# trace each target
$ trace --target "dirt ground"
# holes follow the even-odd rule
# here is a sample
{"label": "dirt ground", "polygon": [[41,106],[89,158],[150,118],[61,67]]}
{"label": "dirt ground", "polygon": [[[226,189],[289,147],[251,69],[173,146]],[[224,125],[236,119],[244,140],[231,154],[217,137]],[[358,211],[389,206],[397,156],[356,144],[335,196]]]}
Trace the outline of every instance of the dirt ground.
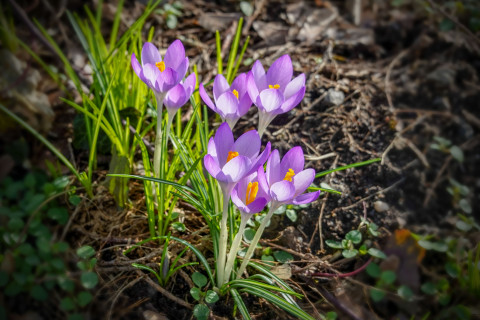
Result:
{"label": "dirt ground", "polygon": [[[465,26],[465,15],[452,16],[443,4],[422,5],[419,1],[362,1],[359,15],[355,13],[354,1],[300,1],[260,0],[250,2],[255,4],[252,15],[245,18],[243,36],[250,36],[250,43],[244,57],[251,62],[259,58],[266,67],[283,54],[291,55],[295,74],[306,73],[306,93],[301,105],[275,119],[263,137],[283,154],[293,146],[301,145],[306,155],[306,165],[320,172],[353,163],[378,158],[382,161],[362,167],[335,172],[315,181],[318,185],[323,183],[343,194],[322,194],[316,203],[299,211],[297,222],[279,215],[267,231],[264,245],[282,249],[294,255],[291,281],[309,297],[301,306],[313,315],[336,309],[340,319],[409,319],[399,304],[374,306],[366,302],[368,294],[359,282],[369,282],[368,277],[361,276],[352,281],[336,278],[326,278],[313,282],[308,274],[333,270],[349,272],[361,266],[367,259],[337,259],[324,241],[342,239],[348,231],[356,229],[364,216],[379,226],[382,236],[375,240],[382,248],[396,229],[407,228],[413,232],[445,237],[453,231],[452,219],[460,212],[477,219],[480,190],[480,84],[480,35]],[[84,202],[68,232],[67,238],[73,248],[88,244],[99,250],[97,268],[101,285],[88,312],[91,319],[191,319],[191,310],[175,303],[142,278],[116,247],[148,236],[148,225],[144,215],[143,184],[132,181],[130,194],[133,204],[128,210],[118,210],[108,192],[100,185],[93,202]],[[182,39],[191,65],[197,64],[201,81],[205,83],[215,77],[215,31],[219,29],[226,51],[234,33],[238,18],[243,15],[238,1],[197,1],[183,1],[182,14],[175,29],[168,29],[164,16],[157,14],[149,18],[146,25],[155,27],[154,44],[164,48],[175,39]],[[35,115],[41,131],[41,123],[49,122],[42,133],[80,166],[86,165],[88,151],[72,147],[74,111],[58,99],[62,92],[47,80],[36,88],[47,95],[55,115]],[[83,15],[82,1],[61,2],[59,10],[48,0],[21,7],[28,17],[35,18],[49,29],[68,57],[82,71],[86,65],[65,14],[67,9]],[[176,235],[208,250],[206,229],[201,216],[185,204],[179,204],[185,215],[186,232]],[[60,67],[61,63],[24,22],[18,12],[12,10],[18,34],[51,63]],[[11,131],[3,136],[4,141],[21,133],[29,143],[32,167],[43,167],[42,158],[53,158],[34,138],[18,131]],[[256,319],[285,319],[289,316],[264,302],[251,299],[249,309]],[[188,301],[191,282],[187,271],[181,271],[166,289],[179,298]],[[141,1],[126,2],[121,21],[121,30],[125,30],[145,8]],[[257,123],[254,109],[236,125],[236,133],[255,128]],[[452,179],[469,188],[463,202],[448,192]],[[213,308],[212,319],[231,318],[232,302]],[[107,1],[103,4],[106,31],[113,18],[117,1]],[[49,311],[35,313],[39,318],[18,317],[14,319],[56,319],[52,300]],[[100,155],[98,179],[103,181],[110,155]],[[436,136],[450,141],[450,148],[439,150],[432,148]],[[32,307],[15,307],[18,314],[39,309]],[[463,160],[459,161],[451,146],[456,146],[463,152]],[[436,261],[423,259],[424,268],[430,269]],[[27,54],[21,59],[41,70]],[[248,71],[250,66],[244,65],[238,72]],[[446,19],[453,24],[449,28],[442,22]],[[428,305],[416,307],[428,311]]]}

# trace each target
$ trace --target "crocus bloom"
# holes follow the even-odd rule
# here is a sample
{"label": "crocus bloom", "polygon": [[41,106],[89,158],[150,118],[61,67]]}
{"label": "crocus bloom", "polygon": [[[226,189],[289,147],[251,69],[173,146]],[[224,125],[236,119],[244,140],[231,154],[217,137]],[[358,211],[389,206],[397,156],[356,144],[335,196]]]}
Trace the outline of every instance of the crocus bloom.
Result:
{"label": "crocus bloom", "polygon": [[209,174],[217,180],[224,191],[225,195],[229,195],[232,189],[238,181],[257,170],[266,160],[270,152],[271,147],[269,142],[262,153],[259,154],[261,145],[261,141],[257,131],[253,130],[247,132],[242,135],[235,141],[231,129],[227,123],[223,123],[218,129],[214,137],[210,138],[208,145],[208,152],[204,159],[204,165]]}
{"label": "crocus bloom", "polygon": [[185,76],[189,63],[188,59],[185,55],[185,51],[183,45],[180,40],[176,40],[168,47],[163,61],[157,47],[149,42],[145,43],[142,49],[141,56],[141,66],[134,53],[132,54],[131,61],[132,66],[135,72],[145,84],[157,93],[164,93],[178,84]]}
{"label": "crocus bloom", "polygon": [[274,62],[266,73],[261,62],[257,60],[253,66],[247,77],[247,86],[249,95],[253,102],[259,108],[259,134],[262,135],[265,129],[276,116],[289,111],[299,104],[303,98],[305,93],[305,76],[303,73],[292,80],[293,70],[291,59],[288,55],[283,55]]}
{"label": "crocus bloom", "polygon": [[319,191],[308,193],[304,193],[311,184],[315,177],[315,173],[314,169],[304,169],[304,156],[301,147],[297,146],[288,151],[281,161],[277,150],[273,150],[267,162],[266,172],[258,170],[258,180],[263,190],[268,190],[268,194],[272,201],[272,205],[279,206],[283,204],[294,204],[296,205],[309,203],[317,199],[320,193]]}
{"label": "crocus bloom", "polygon": [[260,166],[257,171],[239,181],[238,183],[232,191],[231,195],[231,199],[233,202],[243,215],[250,216],[261,211],[265,206],[269,197],[267,193],[258,182],[258,171],[263,171],[263,166]]}
{"label": "crocus bloom", "polygon": [[193,73],[188,76],[184,82],[181,82],[169,90],[166,95],[164,101],[168,114],[167,133],[169,130],[171,124],[176,113],[178,109],[186,103],[190,98],[195,88],[196,81],[196,77],[194,73]]}
{"label": "crocus bloom", "polygon": [[241,117],[247,113],[252,104],[247,88],[247,75],[244,72],[236,77],[231,86],[228,83],[224,76],[220,74],[215,77],[213,88],[214,104],[205,90],[203,84],[200,84],[199,91],[200,95],[207,106],[220,115],[223,121],[226,121],[232,129],[240,117]]}

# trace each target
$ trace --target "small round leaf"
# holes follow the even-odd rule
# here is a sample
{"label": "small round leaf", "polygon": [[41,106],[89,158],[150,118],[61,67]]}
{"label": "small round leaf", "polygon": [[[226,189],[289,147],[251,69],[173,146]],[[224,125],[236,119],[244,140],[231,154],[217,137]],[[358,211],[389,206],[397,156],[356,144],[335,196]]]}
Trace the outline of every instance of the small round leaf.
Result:
{"label": "small round leaf", "polygon": [[207,320],[210,312],[210,310],[206,305],[202,304],[197,304],[194,308],[193,313],[197,320]]}
{"label": "small round leaf", "polygon": [[193,298],[198,301],[200,300],[201,296],[201,292],[199,288],[197,287],[193,287],[192,289],[191,287],[190,293]]}
{"label": "small round leaf", "polygon": [[196,285],[200,288],[201,288],[206,285],[208,281],[207,279],[202,273],[198,272],[194,272],[192,275],[192,279],[195,284]]}
{"label": "small round leaf", "polygon": [[96,273],[92,272],[84,272],[83,274],[82,272],[81,279],[82,285],[87,289],[91,289],[95,287],[98,283],[98,277]]}
{"label": "small round leaf", "polygon": [[217,302],[219,300],[219,296],[218,295],[215,291],[211,290],[208,290],[205,297],[205,301],[210,304]]}
{"label": "small round leaf", "polygon": [[77,255],[82,259],[88,259],[93,256],[95,255],[95,250],[90,246],[84,246],[76,250]]}

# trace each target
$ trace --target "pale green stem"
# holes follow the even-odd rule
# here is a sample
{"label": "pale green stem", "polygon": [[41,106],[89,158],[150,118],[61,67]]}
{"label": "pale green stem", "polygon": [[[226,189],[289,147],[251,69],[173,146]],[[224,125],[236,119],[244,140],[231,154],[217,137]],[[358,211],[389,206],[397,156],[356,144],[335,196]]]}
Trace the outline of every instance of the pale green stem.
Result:
{"label": "pale green stem", "polygon": [[228,206],[230,198],[230,192],[228,192],[222,188],[223,194],[223,212],[220,227],[219,250],[217,261],[217,285],[220,287],[223,282],[225,267],[226,253],[228,237],[227,223],[228,217]]}
{"label": "pale green stem", "polygon": [[166,132],[167,139],[170,137],[170,133],[171,127],[174,117],[176,113],[177,112],[170,112],[167,108],[168,119],[167,123]]}
{"label": "pale green stem", "polygon": [[239,229],[234,239],[228,255],[225,271],[225,274],[224,283],[227,283],[230,278],[230,275],[239,249],[246,225],[249,219],[250,219],[250,215],[245,214],[241,214],[241,220],[240,224]]}
{"label": "pale green stem", "polygon": [[275,210],[276,211],[280,205],[274,202],[273,201],[268,212],[265,218],[263,219],[261,224],[256,232],[255,236],[250,244],[249,248],[237,273],[237,279],[240,279],[246,268],[248,264],[248,263],[252,256],[263,232],[268,222],[271,218]]}
{"label": "pale green stem", "polygon": [[166,93],[157,93],[156,91],[155,96],[157,104],[157,115],[156,134],[154,154],[154,172],[156,178],[160,178],[160,160],[162,145],[162,119],[163,103]]}

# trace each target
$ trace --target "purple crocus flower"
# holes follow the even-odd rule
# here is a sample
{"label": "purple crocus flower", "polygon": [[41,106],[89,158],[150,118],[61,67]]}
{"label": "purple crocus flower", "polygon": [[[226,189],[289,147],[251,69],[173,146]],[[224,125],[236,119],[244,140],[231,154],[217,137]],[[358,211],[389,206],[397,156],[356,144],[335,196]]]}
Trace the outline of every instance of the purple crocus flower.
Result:
{"label": "purple crocus flower", "polygon": [[157,93],[164,93],[178,84],[184,77],[188,68],[189,62],[188,58],[185,55],[185,51],[183,45],[180,40],[176,40],[168,47],[163,61],[156,46],[149,42],[145,43],[142,49],[141,56],[141,66],[134,53],[132,54],[131,61],[132,66],[135,72],[145,84]]}
{"label": "purple crocus flower", "polygon": [[283,55],[274,62],[266,73],[261,62],[257,60],[248,74],[247,79],[248,94],[259,110],[259,134],[262,135],[265,129],[276,116],[289,111],[299,104],[303,98],[305,93],[305,76],[303,73],[292,80],[293,70],[291,59],[288,55]]}
{"label": "purple crocus flower", "polygon": [[164,101],[165,106],[167,110],[168,116],[167,129],[168,133],[174,117],[178,109],[186,103],[190,98],[195,88],[196,81],[196,77],[194,73],[193,73],[188,76],[184,82],[181,82],[169,90],[166,95]]}
{"label": "purple crocus flower", "polygon": [[278,150],[273,150],[267,162],[266,172],[258,170],[258,180],[263,190],[268,190],[268,194],[272,201],[272,205],[277,206],[284,204],[294,204],[296,205],[310,203],[318,198],[320,191],[308,193],[304,193],[311,184],[315,177],[315,173],[314,169],[304,169],[304,156],[301,147],[297,146],[289,150],[281,161]]}
{"label": "purple crocus flower", "polygon": [[213,88],[214,104],[205,90],[203,84],[200,84],[199,91],[200,95],[207,106],[220,115],[222,119],[228,123],[232,130],[239,118],[247,113],[252,104],[247,88],[247,75],[243,73],[236,77],[231,86],[228,83],[224,76],[220,74],[215,77]]}
{"label": "purple crocus flower", "polygon": [[264,190],[258,181],[258,171],[263,171],[263,166],[260,166],[257,171],[239,181],[232,191],[231,196],[232,201],[241,212],[243,214],[249,217],[254,214],[259,212],[263,210],[268,201],[266,200],[270,198],[266,191],[268,190]]}
{"label": "purple crocus flower", "polygon": [[204,159],[204,165],[209,174],[219,182],[226,197],[228,197],[232,189],[238,181],[257,170],[266,160],[270,152],[271,146],[269,141],[264,150],[260,155],[261,140],[256,130],[252,130],[247,132],[242,135],[235,141],[231,129],[227,123],[223,123],[218,129],[214,137],[210,138],[208,145],[208,152]]}

